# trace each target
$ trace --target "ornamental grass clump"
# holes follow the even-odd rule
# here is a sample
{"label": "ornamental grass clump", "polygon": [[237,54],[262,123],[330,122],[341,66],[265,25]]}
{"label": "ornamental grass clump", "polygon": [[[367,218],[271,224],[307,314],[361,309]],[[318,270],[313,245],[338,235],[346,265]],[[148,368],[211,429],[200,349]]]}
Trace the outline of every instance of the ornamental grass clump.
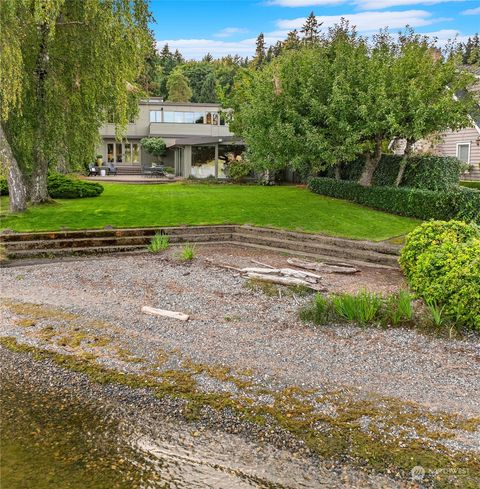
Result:
{"label": "ornamental grass clump", "polygon": [[157,233],[152,239],[148,247],[148,250],[153,253],[158,253],[167,249],[168,249],[170,243],[169,242],[169,237],[166,235],[164,235]]}
{"label": "ornamental grass clump", "polygon": [[414,316],[413,298],[412,294],[404,290],[398,292],[393,294],[385,299],[383,314],[383,322],[390,325],[395,326],[405,323],[409,323],[413,320]]}
{"label": "ornamental grass clump", "polygon": [[382,305],[382,300],[380,296],[362,289],[357,295],[345,294],[334,296],[332,300],[335,311],[338,315],[340,317],[346,320],[355,322],[364,325],[372,322],[377,318]]}
{"label": "ornamental grass clump", "polygon": [[196,248],[195,246],[188,243],[181,249],[179,256],[179,258],[184,261],[191,261],[195,258],[196,254]]}

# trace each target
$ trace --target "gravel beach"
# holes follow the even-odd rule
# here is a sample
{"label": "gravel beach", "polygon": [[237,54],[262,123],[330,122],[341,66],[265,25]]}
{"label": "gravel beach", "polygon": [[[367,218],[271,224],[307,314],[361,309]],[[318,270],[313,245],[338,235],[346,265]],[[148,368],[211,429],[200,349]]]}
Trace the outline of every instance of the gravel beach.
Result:
{"label": "gravel beach", "polygon": [[[2,269],[2,310],[1,335],[29,345],[71,355],[94,351],[98,364],[118,371],[138,373],[145,371],[146,365],[165,370],[182,369],[189,361],[194,371],[197,388],[204,392],[225,392],[236,396],[242,389],[241,379],[263,389],[263,398],[253,396],[254,403],[269,405],[271,393],[286,389],[297,388],[310,393],[334,394],[339,398],[382,403],[384,399],[404,405],[415,404],[416,408],[432,414],[445,413],[470,419],[480,417],[480,347],[476,339],[464,340],[442,339],[403,329],[386,330],[339,325],[315,328],[298,320],[298,309],[312,299],[291,293],[270,295],[248,284],[237,272],[216,266],[220,264],[236,267],[252,266],[252,259],[275,266],[286,266],[286,256],[255,250],[245,250],[224,246],[198,247],[198,257],[191,263],[179,262],[173,249],[162,255],[139,254],[132,256],[121,255],[42,263]],[[363,287],[384,293],[396,290],[404,286],[400,272],[369,267],[354,276],[325,275],[325,285],[332,292],[355,290]],[[468,430],[451,427],[451,436],[442,441],[442,450],[447,448],[453,452],[479,453],[480,438],[478,429]],[[146,305],[190,314],[188,322],[145,315],[140,308]],[[319,409],[338,411],[340,405],[332,405],[330,398]],[[378,487],[370,480],[363,480],[353,487]],[[208,366],[228,371],[228,375],[212,374]],[[368,416],[363,416],[366,425],[370,423]]]}

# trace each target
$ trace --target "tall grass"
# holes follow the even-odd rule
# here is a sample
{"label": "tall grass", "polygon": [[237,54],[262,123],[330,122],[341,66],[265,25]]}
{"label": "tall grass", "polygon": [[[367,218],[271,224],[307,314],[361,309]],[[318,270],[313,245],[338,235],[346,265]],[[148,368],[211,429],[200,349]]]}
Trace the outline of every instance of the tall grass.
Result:
{"label": "tall grass", "polygon": [[153,253],[158,253],[167,249],[168,249],[169,245],[169,237],[166,235],[164,235],[157,233],[152,239],[149,245],[148,246],[148,250]]}
{"label": "tall grass", "polygon": [[349,321],[356,322],[363,325],[370,323],[376,318],[382,305],[382,300],[379,295],[363,290],[356,294],[357,295],[345,294],[338,295],[333,297],[332,301],[335,311],[339,317]]}

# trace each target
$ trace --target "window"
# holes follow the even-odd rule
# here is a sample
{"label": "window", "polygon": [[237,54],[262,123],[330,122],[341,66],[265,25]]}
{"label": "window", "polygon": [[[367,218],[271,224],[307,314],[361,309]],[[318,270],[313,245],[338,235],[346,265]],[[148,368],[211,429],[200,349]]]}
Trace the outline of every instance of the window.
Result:
{"label": "window", "polygon": [[150,122],[162,122],[161,115],[161,111],[157,110],[155,111],[151,110],[150,113]]}
{"label": "window", "polygon": [[203,124],[204,120],[204,113],[202,112],[196,112],[194,113],[195,123],[198,124]]}
{"label": "window", "polygon": [[175,113],[171,111],[164,111],[163,116],[163,122],[167,122],[170,123],[175,122]]}
{"label": "window", "polygon": [[458,143],[457,146],[457,155],[456,155],[458,159],[466,163],[470,163],[470,143]]}
{"label": "window", "polygon": [[219,114],[217,113],[212,113],[212,124],[214,125],[218,125],[219,121]]}
{"label": "window", "polygon": [[184,116],[183,112],[174,112],[174,119],[175,123],[183,123],[184,121]]}
{"label": "window", "polygon": [[132,146],[132,163],[136,164],[139,163],[140,158],[139,157],[139,146],[137,143],[133,143]]}
{"label": "window", "polygon": [[115,144],[116,148],[116,162],[118,163],[122,163],[123,161],[123,147],[122,143],[117,143]]}
{"label": "window", "polygon": [[114,144],[112,143],[108,143],[107,146],[107,162],[110,163],[114,163]]}
{"label": "window", "polygon": [[187,123],[194,123],[195,119],[195,113],[193,112],[185,112],[184,115],[184,122]]}

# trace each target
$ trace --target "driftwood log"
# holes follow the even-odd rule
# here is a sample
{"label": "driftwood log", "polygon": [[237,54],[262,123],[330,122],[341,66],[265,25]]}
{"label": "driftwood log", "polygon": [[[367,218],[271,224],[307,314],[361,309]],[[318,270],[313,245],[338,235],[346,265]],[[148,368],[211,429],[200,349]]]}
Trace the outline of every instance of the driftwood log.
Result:
{"label": "driftwood log", "polygon": [[189,319],[189,315],[182,313],[167,310],[159,309],[147,306],[142,306],[142,312],[146,314],[172,318],[177,319],[182,321],[186,321]]}
{"label": "driftwood log", "polygon": [[356,268],[349,266],[345,266],[335,265],[317,262],[310,262],[306,261],[296,258],[288,258],[287,261],[288,263],[297,267],[324,273],[348,274],[352,274],[357,273],[361,271]]}
{"label": "driftwood log", "polygon": [[252,272],[248,272],[247,275],[248,278],[264,282],[287,286],[304,286],[316,291],[326,291],[325,287],[321,286],[320,284],[307,281],[294,277],[278,276],[280,275],[258,273]]}

